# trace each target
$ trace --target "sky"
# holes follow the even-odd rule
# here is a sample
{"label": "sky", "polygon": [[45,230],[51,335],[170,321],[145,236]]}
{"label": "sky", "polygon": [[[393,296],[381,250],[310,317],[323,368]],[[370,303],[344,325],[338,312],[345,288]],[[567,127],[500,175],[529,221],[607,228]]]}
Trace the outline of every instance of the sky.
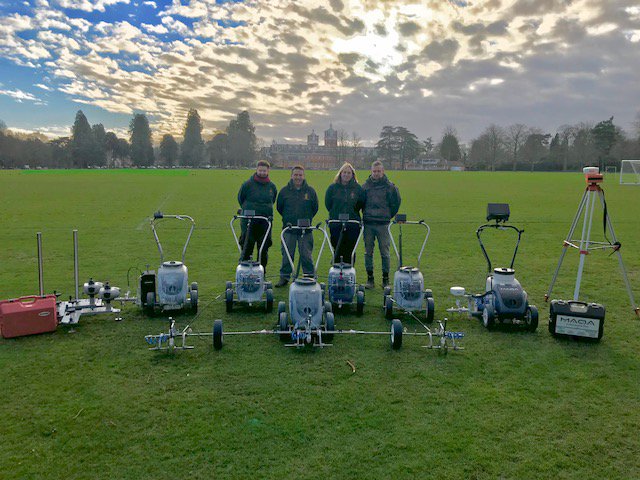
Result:
{"label": "sky", "polygon": [[630,132],[640,110],[640,0],[282,0],[248,1],[198,0],[0,0],[0,117],[10,128],[68,136],[77,110],[82,109],[91,124],[99,123],[123,136],[134,113],[146,113],[156,138],[168,132],[180,137],[189,109],[197,109],[203,121],[205,140],[221,129],[242,110],[248,110],[263,142],[303,142],[312,129],[321,134],[331,123],[335,129],[357,134],[366,146],[375,143],[384,125],[405,126],[421,139],[432,137],[436,143],[447,125],[456,129],[462,141],[470,141],[491,124],[506,126],[519,122],[554,134],[560,125],[603,121],[614,115],[614,123]]}

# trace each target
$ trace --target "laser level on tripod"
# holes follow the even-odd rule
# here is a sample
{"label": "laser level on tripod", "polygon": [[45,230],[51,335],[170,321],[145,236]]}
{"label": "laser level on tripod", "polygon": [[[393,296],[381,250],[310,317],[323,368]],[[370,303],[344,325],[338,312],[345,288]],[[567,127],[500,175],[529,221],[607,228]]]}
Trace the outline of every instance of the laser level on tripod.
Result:
{"label": "laser level on tripod", "polygon": [[[632,306],[636,315],[640,315],[640,310],[636,304],[626,270],[621,255],[621,243],[617,240],[607,208],[604,192],[600,185],[605,180],[597,167],[585,167],[583,171],[587,185],[568,234],[563,243],[563,249],[548,291],[545,297],[545,302],[549,299],[567,251],[571,248],[579,250],[579,261],[574,293],[572,300],[552,300],[550,307],[549,332],[554,336],[565,335],[576,337],[583,337],[598,340],[602,337],[605,313],[604,306],[600,304],[583,302],[579,300],[580,289],[586,256],[592,251],[612,249],[612,253],[617,255],[621,272]],[[603,209],[603,225],[605,241],[591,241],[591,235],[593,220],[597,197]],[[582,216],[582,230],[580,240],[574,239],[574,234]]]}

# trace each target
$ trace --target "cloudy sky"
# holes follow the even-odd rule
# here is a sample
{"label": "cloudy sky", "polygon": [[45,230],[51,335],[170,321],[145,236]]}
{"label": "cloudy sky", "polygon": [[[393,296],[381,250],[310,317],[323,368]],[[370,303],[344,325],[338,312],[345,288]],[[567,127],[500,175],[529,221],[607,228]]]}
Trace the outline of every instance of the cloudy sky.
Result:
{"label": "cloudy sky", "polygon": [[367,143],[375,142],[383,125],[404,125],[423,139],[430,136],[437,141],[446,125],[455,127],[464,141],[470,141],[492,122],[504,126],[519,122],[553,132],[563,124],[600,121],[614,115],[615,123],[630,131],[640,107],[640,0],[290,0],[239,1],[203,0],[0,0],[0,117],[9,127],[67,135],[77,109],[82,109],[90,121],[124,133],[133,113],[145,112],[156,134],[181,132],[189,108],[197,108],[203,120],[206,136],[223,127],[241,110],[248,109],[262,139],[294,142],[305,138],[312,128],[322,132],[332,121],[334,128],[357,133]]}

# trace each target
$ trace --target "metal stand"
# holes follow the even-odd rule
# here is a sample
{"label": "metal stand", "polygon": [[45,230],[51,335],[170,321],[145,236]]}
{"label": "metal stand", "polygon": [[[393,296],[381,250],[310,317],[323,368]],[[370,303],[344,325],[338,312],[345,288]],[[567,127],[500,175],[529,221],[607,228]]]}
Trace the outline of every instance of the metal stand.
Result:
{"label": "metal stand", "polygon": [[[603,181],[603,175],[594,173],[586,173],[585,177],[587,185],[568,234],[563,243],[563,249],[548,291],[545,297],[545,302],[549,299],[563,261],[569,247],[579,250],[579,263],[573,299],[578,302],[585,259],[591,250],[604,250],[610,248],[617,255],[623,279],[633,308],[636,315],[640,316],[640,310],[636,305],[626,269],[624,265],[620,251],[621,245],[617,240],[606,206],[604,192],[599,184]],[[599,198],[605,217],[605,238],[608,231],[612,241],[608,242],[590,241],[596,198]],[[573,235],[581,216],[584,216],[580,241],[574,240]]]}

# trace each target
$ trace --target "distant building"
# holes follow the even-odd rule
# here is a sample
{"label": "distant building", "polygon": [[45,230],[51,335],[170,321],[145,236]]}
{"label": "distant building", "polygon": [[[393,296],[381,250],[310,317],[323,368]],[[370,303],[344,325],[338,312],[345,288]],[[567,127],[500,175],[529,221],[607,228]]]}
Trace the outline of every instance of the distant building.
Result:
{"label": "distant building", "polygon": [[338,132],[330,125],[329,129],[324,131],[324,144],[319,146],[319,137],[314,130],[308,135],[306,144],[284,144],[278,143],[274,140],[270,146],[261,148],[260,157],[271,162],[272,166],[282,168],[290,168],[299,163],[309,169],[336,169],[345,162],[349,162],[358,168],[368,168],[371,162],[376,159],[376,151],[374,147],[360,147],[354,148],[348,140],[344,145],[338,145]]}

